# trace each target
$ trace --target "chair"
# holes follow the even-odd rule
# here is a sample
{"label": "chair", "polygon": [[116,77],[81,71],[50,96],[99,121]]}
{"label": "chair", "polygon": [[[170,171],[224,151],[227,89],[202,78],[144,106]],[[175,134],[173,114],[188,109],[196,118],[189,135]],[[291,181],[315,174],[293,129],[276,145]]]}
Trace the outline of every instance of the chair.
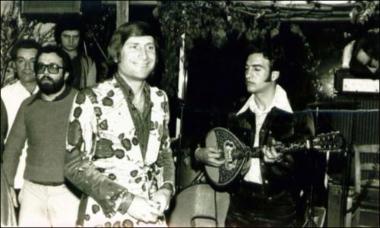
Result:
{"label": "chair", "polygon": [[380,165],[379,158],[380,153],[379,150],[379,144],[361,144],[359,145],[354,145],[354,156],[355,174],[354,172],[355,193],[352,197],[348,197],[348,205],[352,204],[352,207],[349,209],[346,217],[345,226],[348,227],[352,226],[357,227],[365,227],[369,226],[374,227],[379,227],[379,176]]}

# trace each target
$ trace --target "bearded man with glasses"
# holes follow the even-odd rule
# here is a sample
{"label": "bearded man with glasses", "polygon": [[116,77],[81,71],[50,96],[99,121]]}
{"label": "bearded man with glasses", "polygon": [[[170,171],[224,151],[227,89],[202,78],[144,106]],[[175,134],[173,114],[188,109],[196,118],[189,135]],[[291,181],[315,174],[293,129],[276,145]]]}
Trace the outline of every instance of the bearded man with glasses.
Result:
{"label": "bearded man with glasses", "polygon": [[29,146],[27,152],[26,168],[24,174],[24,184],[19,195],[20,205],[19,226],[62,227],[74,227],[79,205],[79,199],[65,182],[63,171],[64,165],[65,143],[66,130],[68,125],[68,118],[74,98],[77,92],[66,83],[71,75],[70,58],[63,50],[55,46],[47,46],[40,49],[36,57],[36,62],[34,66],[37,84],[40,91],[23,102],[19,110],[5,146],[4,157],[4,171],[7,179],[12,186],[23,145],[27,139]]}

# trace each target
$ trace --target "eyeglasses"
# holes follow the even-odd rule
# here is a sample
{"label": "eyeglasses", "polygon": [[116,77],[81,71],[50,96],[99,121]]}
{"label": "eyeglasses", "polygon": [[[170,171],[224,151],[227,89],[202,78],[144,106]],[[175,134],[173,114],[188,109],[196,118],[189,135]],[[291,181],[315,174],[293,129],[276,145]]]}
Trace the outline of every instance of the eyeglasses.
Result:
{"label": "eyeglasses", "polygon": [[36,69],[38,74],[43,74],[45,71],[45,69],[48,69],[48,72],[52,74],[56,74],[59,73],[59,70],[65,68],[61,66],[60,66],[57,64],[52,63],[47,65],[41,63],[37,63],[36,65]]}

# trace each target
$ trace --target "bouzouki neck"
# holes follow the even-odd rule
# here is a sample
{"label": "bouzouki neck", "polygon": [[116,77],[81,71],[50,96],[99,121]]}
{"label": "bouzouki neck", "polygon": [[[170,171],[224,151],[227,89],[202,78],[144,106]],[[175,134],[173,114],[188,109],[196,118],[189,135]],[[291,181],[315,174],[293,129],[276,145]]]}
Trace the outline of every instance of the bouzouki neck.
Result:
{"label": "bouzouki neck", "polygon": [[[235,151],[232,153],[232,157],[235,159],[240,159],[244,157],[255,158],[259,158],[261,153],[262,147],[248,147],[243,150],[245,151]],[[295,151],[299,151],[304,149],[308,149],[310,148],[307,144],[293,143],[288,146],[281,145],[279,144],[274,146],[277,151],[283,153],[290,153]]]}
{"label": "bouzouki neck", "polygon": [[[276,150],[281,153],[289,153],[296,152],[304,150],[313,149],[323,153],[328,152],[341,152],[344,146],[343,138],[339,134],[335,132],[325,133],[316,136],[315,138],[309,139],[296,143],[285,144],[278,142],[274,145],[273,145]],[[254,158],[258,158],[263,147],[248,147],[248,146],[241,151],[235,151],[232,153],[232,157],[238,159],[245,157]]]}

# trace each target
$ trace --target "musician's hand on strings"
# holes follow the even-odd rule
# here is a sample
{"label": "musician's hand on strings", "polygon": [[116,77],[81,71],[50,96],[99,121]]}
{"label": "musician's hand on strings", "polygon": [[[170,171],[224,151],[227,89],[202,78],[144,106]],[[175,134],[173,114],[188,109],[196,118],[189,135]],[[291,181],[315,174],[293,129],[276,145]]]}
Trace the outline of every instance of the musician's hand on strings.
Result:
{"label": "musician's hand on strings", "polygon": [[279,142],[276,142],[273,138],[269,146],[265,145],[262,148],[262,149],[264,156],[264,162],[271,163],[277,162],[282,160],[281,159],[283,158],[282,153],[278,153],[275,147]]}
{"label": "musician's hand on strings", "polygon": [[275,148],[272,146],[268,146],[264,145],[262,149],[264,156],[264,162],[269,163],[273,163],[280,160],[282,158],[282,154],[277,152]]}
{"label": "musician's hand on strings", "polygon": [[211,147],[208,147],[204,148],[198,148],[195,152],[195,158],[199,161],[207,165],[218,167],[225,163],[225,160],[221,150],[216,149]]}

